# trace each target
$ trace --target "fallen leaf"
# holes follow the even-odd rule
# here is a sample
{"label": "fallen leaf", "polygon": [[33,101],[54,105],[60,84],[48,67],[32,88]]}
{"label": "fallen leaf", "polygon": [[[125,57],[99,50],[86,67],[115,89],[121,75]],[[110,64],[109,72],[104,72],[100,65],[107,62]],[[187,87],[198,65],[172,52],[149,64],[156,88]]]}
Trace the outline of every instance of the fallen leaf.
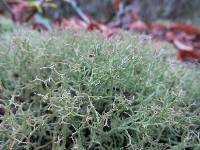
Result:
{"label": "fallen leaf", "polygon": [[132,23],[128,25],[128,29],[131,30],[135,30],[139,31],[144,32],[148,31],[149,29],[147,25],[147,24],[140,20],[137,21]]}
{"label": "fallen leaf", "polygon": [[193,62],[197,60],[200,60],[200,51],[194,50],[189,51],[187,50],[178,50],[176,56],[177,54],[177,58],[180,60],[184,61],[188,61]]}
{"label": "fallen leaf", "polygon": [[191,51],[193,49],[193,45],[191,44],[189,44],[185,42],[183,42],[177,39],[175,39],[174,38],[173,43],[177,49],[184,49],[186,51]]}
{"label": "fallen leaf", "polygon": [[192,25],[188,24],[175,23],[169,26],[169,30],[175,32],[184,32],[190,34],[196,35],[200,34],[200,29],[199,28]]}

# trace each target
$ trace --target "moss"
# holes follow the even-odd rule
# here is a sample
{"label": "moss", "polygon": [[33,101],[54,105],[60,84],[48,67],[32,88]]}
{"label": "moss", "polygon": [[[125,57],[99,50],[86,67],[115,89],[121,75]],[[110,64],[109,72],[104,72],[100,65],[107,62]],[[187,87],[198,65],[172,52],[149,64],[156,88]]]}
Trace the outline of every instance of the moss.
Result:
{"label": "moss", "polygon": [[67,30],[60,30],[48,33],[40,33],[23,28],[11,33],[7,33],[1,36],[0,45],[0,80],[1,78],[0,97],[2,102],[1,107],[4,113],[0,114],[0,145],[1,149],[67,149],[75,148],[82,149],[118,149],[122,148],[135,149],[159,149],[194,148],[199,146],[199,113],[198,105],[200,73],[197,69],[191,69],[190,65],[181,65],[171,59],[171,54],[165,52],[169,46],[163,46],[164,50],[159,50],[156,54],[151,42],[138,35],[131,35],[127,33],[123,33],[114,39],[104,40],[101,36],[96,33],[86,33],[82,31],[74,32]]}
{"label": "moss", "polygon": [[0,17],[0,32],[12,31],[15,25],[14,24],[12,21],[13,20],[8,19],[4,17]]}

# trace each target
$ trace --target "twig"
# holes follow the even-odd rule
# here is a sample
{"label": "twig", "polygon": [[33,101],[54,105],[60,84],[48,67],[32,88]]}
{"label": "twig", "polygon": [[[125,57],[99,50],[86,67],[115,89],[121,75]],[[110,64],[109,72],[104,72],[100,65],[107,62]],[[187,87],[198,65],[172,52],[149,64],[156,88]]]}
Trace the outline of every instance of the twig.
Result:
{"label": "twig", "polygon": [[75,11],[76,11],[80,18],[88,24],[90,24],[90,20],[83,12],[77,5],[77,4],[75,0],[63,0],[66,2],[70,4]]}

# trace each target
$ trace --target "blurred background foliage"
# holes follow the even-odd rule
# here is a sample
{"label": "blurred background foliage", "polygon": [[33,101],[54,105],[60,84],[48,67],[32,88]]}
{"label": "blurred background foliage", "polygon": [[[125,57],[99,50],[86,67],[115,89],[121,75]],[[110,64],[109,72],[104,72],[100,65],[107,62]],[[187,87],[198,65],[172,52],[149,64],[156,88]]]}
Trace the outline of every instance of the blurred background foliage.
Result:
{"label": "blurred background foliage", "polygon": [[[186,21],[194,20],[198,20],[200,17],[200,1],[198,0],[122,0],[120,1],[124,1],[129,5],[131,5],[140,9],[140,14],[143,19],[149,21],[153,21],[157,19],[183,20]],[[111,18],[115,13],[115,10],[113,5],[114,1],[115,0],[77,0],[78,5],[81,7],[84,12],[95,19],[105,22]],[[50,0],[52,1],[58,5],[57,9],[53,10],[49,8],[48,13],[54,17],[55,18],[61,16],[59,15],[68,16],[74,15],[74,11],[68,6],[65,4],[63,0]],[[1,0],[0,3],[0,10],[6,9],[4,5],[3,4],[3,0]],[[29,1],[42,1],[40,0],[26,0]],[[14,1],[12,0],[4,0],[7,1]]]}
{"label": "blurred background foliage", "polygon": [[[200,1],[198,0],[130,0],[126,0],[128,4],[138,9],[140,9],[140,15],[144,20],[149,21],[154,21],[158,19],[168,19],[178,21],[183,21],[185,22],[194,21],[200,25],[200,14]],[[113,5],[113,1],[111,0],[78,0],[79,3],[83,10],[93,16],[97,19],[101,19],[103,21],[107,20],[112,16],[115,11]]]}
{"label": "blurred background foliage", "polygon": [[[141,18],[145,21],[150,22],[158,20],[165,20],[182,22],[187,23],[191,23],[195,25],[200,26],[200,0],[121,0],[121,2],[124,2],[126,6],[131,8],[137,12]],[[105,24],[111,22],[116,19],[117,10],[114,6],[115,0],[76,0],[78,6],[82,9],[85,14],[91,18],[99,21]],[[58,20],[63,17],[67,18],[75,15],[76,13],[74,9],[66,2],[68,0],[25,0],[23,1],[30,2],[35,5],[38,10],[40,10],[39,6],[39,2],[41,3],[45,1],[52,5],[43,5],[43,11],[41,16],[48,18],[48,20]],[[5,2],[7,3],[14,2],[19,0],[0,0],[0,14],[6,15],[9,11],[8,7],[5,6]],[[0,23],[0,28],[5,28],[5,23],[1,18]],[[43,22],[48,23],[47,20],[43,20],[40,17],[38,20]],[[55,4],[55,8],[52,4]]]}
{"label": "blurred background foliage", "polygon": [[[132,6],[140,10],[139,13],[143,20],[150,21],[160,20],[166,19],[176,21],[187,22],[191,22],[200,26],[200,0],[129,0],[129,5],[134,5]],[[109,20],[112,15],[113,15],[115,11],[113,7],[113,3],[112,0],[77,0],[80,4],[84,11],[98,19],[102,20],[103,22]]]}

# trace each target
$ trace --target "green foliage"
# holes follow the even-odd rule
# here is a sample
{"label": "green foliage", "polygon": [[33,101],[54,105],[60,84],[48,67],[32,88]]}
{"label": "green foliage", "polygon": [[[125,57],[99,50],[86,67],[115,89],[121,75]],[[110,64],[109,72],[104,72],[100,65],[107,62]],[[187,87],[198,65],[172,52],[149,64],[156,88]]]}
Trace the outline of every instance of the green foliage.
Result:
{"label": "green foliage", "polygon": [[125,33],[115,39],[105,40],[95,33],[91,33],[66,31],[58,31],[50,33],[39,33],[23,29],[23,31],[19,31],[1,36],[0,51],[0,108],[1,112],[0,135],[0,148],[3,149],[72,149],[121,149],[172,149],[199,148],[199,113],[200,113],[198,100],[199,94],[199,84],[200,80],[199,71],[194,71],[186,66],[176,66],[176,62],[168,62],[163,59],[167,56],[161,53],[153,54],[154,49],[147,39],[136,36],[131,36]]}

